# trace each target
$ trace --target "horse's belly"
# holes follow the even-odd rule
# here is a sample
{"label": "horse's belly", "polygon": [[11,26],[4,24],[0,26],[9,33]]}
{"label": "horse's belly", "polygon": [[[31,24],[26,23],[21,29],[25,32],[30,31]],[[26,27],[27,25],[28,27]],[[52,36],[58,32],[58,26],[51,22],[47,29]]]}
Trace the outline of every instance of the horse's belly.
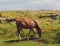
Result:
{"label": "horse's belly", "polygon": [[27,29],[34,28],[34,26],[28,25],[26,26],[20,26],[23,28]]}

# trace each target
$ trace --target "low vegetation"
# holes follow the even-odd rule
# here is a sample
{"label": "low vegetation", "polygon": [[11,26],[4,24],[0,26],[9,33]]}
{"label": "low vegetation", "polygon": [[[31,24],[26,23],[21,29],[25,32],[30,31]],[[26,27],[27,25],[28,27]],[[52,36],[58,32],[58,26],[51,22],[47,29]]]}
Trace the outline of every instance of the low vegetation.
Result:
{"label": "low vegetation", "polygon": [[[60,11],[59,10],[56,10],[54,11],[54,10],[45,10],[45,11],[43,10],[40,11],[40,10],[33,11],[33,10],[25,10],[25,11],[0,11],[0,17],[1,19],[0,20],[2,20],[3,18],[8,18],[8,19],[10,18],[11,20],[12,18],[19,18],[19,17],[32,18],[36,20],[38,24],[41,28],[42,29],[42,37],[40,41],[39,40],[30,40],[30,41],[27,41],[27,40],[25,41],[23,40],[23,41],[19,41],[18,43],[17,40],[19,38],[17,37],[17,28],[16,28],[16,25],[15,22],[11,22],[11,24],[5,21],[3,21],[0,23],[0,43],[1,43],[0,46],[60,46],[60,13],[59,13]],[[26,32],[24,30],[26,30],[26,29],[23,29],[23,33],[21,32],[23,36],[26,37],[28,33],[28,31]],[[38,38],[38,35],[37,34],[35,34],[36,38]],[[33,33],[30,34],[30,35],[33,35]],[[35,32],[37,31],[34,29]],[[55,16],[55,15],[57,15]],[[6,20],[4,19],[4,20]],[[53,18],[53,19],[52,18]]]}

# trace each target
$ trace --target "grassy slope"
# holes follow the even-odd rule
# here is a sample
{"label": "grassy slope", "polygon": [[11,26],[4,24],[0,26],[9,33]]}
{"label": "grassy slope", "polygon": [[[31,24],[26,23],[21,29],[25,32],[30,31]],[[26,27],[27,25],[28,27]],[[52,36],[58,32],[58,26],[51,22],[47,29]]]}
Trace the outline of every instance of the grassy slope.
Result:
{"label": "grassy slope", "polygon": [[[18,17],[27,17],[25,18],[29,17],[34,18],[42,29],[42,34],[43,32],[42,36],[42,40],[43,38],[45,42],[46,41],[45,43],[49,43],[49,44],[46,44],[34,41],[28,41],[14,42],[7,42],[7,43],[3,41],[17,40],[15,39],[17,39],[17,35],[16,31],[17,31],[16,27],[15,22],[11,23],[13,24],[11,25],[7,23],[0,24],[0,46],[60,46],[59,44],[57,44],[58,43],[60,43],[59,41],[60,41],[59,37],[60,39],[60,32],[59,34],[60,30],[60,26],[59,22],[58,24],[59,20],[52,20],[51,18],[47,18],[39,19],[37,18],[41,15],[43,16],[47,15],[45,16],[49,15],[48,16],[51,14],[45,14],[48,13],[54,13],[60,16],[60,12],[59,14],[60,11],[25,11],[21,12],[21,11],[16,12],[18,11],[9,12],[3,11],[5,12],[1,12],[2,16],[13,18]],[[56,44],[52,44],[51,43],[57,43]],[[46,22],[46,21],[50,21],[51,22]],[[25,33],[26,35],[26,32]]]}
{"label": "grassy slope", "polygon": [[[20,42],[14,41],[9,41],[12,39],[13,40],[17,40],[13,38],[2,38],[0,41],[0,46],[60,46],[60,44],[47,44],[41,43],[37,41],[18,41]],[[8,42],[7,43],[7,41],[8,41]]]}

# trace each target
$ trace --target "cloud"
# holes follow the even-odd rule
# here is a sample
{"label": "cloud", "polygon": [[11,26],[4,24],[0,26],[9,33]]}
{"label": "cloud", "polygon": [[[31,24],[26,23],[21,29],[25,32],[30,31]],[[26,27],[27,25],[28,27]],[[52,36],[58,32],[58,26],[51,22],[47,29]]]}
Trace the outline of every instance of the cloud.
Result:
{"label": "cloud", "polygon": [[24,5],[23,5],[19,3],[14,4],[16,3],[9,4],[11,3],[5,3],[7,4],[3,4],[1,5],[0,3],[1,8],[0,6],[0,11],[5,10],[3,11],[8,10],[21,10],[25,9]]}
{"label": "cloud", "polygon": [[6,2],[8,0],[0,0],[0,2]]}
{"label": "cloud", "polygon": [[39,7],[39,5],[41,9],[60,9],[60,5],[59,7],[60,1],[58,0],[29,0],[28,2],[31,6],[36,7],[36,6]]}
{"label": "cloud", "polygon": [[45,4],[47,3],[50,4],[57,1],[53,0],[29,0],[28,3],[30,3],[32,5],[39,5],[42,4],[40,5]]}
{"label": "cloud", "polygon": [[23,9],[35,10],[46,9],[50,10],[48,9],[56,9],[60,10],[60,1],[58,0],[0,0],[0,10],[25,10]]}
{"label": "cloud", "polygon": [[15,10],[24,9],[24,5],[21,3],[24,3],[19,1],[21,0],[1,0],[3,1],[0,0],[0,11],[5,10]]}
{"label": "cloud", "polygon": [[35,0],[37,1],[32,1],[32,0],[27,3],[29,3],[33,5],[40,4],[42,2]]}

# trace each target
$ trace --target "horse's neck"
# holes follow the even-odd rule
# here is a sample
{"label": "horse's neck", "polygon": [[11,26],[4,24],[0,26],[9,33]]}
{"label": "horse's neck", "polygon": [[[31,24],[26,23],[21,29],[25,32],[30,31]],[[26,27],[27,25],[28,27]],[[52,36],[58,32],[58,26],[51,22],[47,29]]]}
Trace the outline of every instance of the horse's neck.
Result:
{"label": "horse's neck", "polygon": [[35,27],[37,28],[35,29],[40,30],[40,27],[38,26]]}
{"label": "horse's neck", "polygon": [[39,37],[41,37],[42,31],[41,33],[41,29],[37,24],[35,28],[37,29]]}

